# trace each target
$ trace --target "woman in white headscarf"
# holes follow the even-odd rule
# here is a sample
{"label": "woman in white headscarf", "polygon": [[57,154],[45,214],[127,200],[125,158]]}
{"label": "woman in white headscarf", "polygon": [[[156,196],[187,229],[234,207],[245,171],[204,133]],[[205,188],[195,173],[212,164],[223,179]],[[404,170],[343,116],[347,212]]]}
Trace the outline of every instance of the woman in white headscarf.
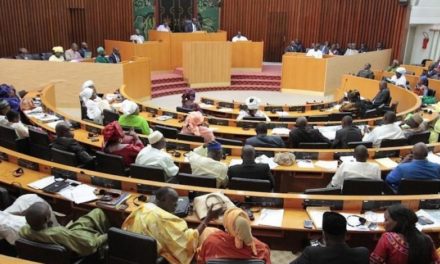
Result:
{"label": "woman in white headscarf", "polygon": [[237,121],[239,121],[246,117],[261,117],[265,118],[267,122],[271,121],[269,117],[262,111],[259,110],[260,99],[255,97],[248,97],[246,100],[246,105],[247,109],[244,109],[240,111],[238,117],[237,116]]}
{"label": "woman in white headscarf", "polygon": [[151,131],[150,130],[148,123],[143,117],[139,116],[139,108],[137,104],[129,100],[124,100],[121,105],[121,110],[123,114],[119,118],[118,123],[123,127],[128,127],[139,130],[143,133],[141,134],[149,135]]}
{"label": "woman in white headscarf", "polygon": [[100,123],[104,122],[103,121],[103,111],[105,110],[109,110],[111,111],[112,109],[108,101],[97,97],[96,92],[91,88],[84,88],[80,94],[81,99],[84,103],[84,104],[87,109],[87,117],[95,122]]}

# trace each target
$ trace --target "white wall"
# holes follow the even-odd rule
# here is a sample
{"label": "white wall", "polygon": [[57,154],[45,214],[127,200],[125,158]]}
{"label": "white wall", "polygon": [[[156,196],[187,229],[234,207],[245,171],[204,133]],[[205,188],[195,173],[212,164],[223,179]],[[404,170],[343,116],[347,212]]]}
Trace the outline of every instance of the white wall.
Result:
{"label": "white wall", "polygon": [[[414,30],[413,45],[411,50],[410,59],[410,64],[419,64],[424,59],[430,58],[431,59],[436,59],[438,55],[436,55],[436,51],[438,46],[439,39],[438,38],[439,33],[429,30],[434,26],[432,25],[421,24],[423,25],[417,25],[411,26],[411,29]],[[422,48],[422,42],[424,37],[423,33],[426,32],[429,36],[429,40],[427,48],[425,49]]]}

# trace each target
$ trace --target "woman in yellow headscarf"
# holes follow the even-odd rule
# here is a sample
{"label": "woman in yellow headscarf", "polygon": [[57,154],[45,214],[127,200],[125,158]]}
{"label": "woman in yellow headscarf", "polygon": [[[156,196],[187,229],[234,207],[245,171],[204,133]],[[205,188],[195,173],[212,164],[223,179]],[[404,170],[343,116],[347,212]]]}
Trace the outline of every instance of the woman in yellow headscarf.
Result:
{"label": "woman in yellow headscarf", "polygon": [[217,231],[210,234],[203,243],[197,257],[197,264],[205,264],[210,259],[259,259],[264,260],[266,264],[271,264],[270,255],[270,250],[268,246],[252,236],[251,223],[249,218],[246,212],[239,208],[230,208],[225,212],[223,224],[225,228],[226,232],[222,231]]}

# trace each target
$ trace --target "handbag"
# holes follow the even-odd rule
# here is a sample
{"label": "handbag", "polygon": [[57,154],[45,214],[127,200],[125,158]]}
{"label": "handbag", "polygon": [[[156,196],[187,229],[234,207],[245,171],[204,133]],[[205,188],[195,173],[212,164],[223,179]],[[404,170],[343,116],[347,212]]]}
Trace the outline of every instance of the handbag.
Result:
{"label": "handbag", "polygon": [[296,159],[295,155],[293,153],[287,152],[284,152],[280,153],[276,153],[275,157],[274,158],[274,162],[282,166],[289,166],[293,165]]}
{"label": "handbag", "polygon": [[236,207],[229,198],[224,195],[224,194],[218,192],[216,193],[212,193],[196,197],[194,200],[194,210],[199,219],[203,219],[206,217],[209,210],[212,207],[213,210],[223,209],[223,211],[226,211],[227,209]]}

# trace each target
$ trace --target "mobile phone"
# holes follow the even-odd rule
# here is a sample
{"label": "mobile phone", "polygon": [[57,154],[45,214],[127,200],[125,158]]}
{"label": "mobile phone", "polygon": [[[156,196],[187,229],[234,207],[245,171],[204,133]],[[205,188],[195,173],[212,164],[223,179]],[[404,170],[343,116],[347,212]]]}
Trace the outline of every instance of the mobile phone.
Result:
{"label": "mobile phone", "polygon": [[418,216],[418,223],[422,225],[425,225],[434,224],[434,222],[428,218],[424,216]]}

